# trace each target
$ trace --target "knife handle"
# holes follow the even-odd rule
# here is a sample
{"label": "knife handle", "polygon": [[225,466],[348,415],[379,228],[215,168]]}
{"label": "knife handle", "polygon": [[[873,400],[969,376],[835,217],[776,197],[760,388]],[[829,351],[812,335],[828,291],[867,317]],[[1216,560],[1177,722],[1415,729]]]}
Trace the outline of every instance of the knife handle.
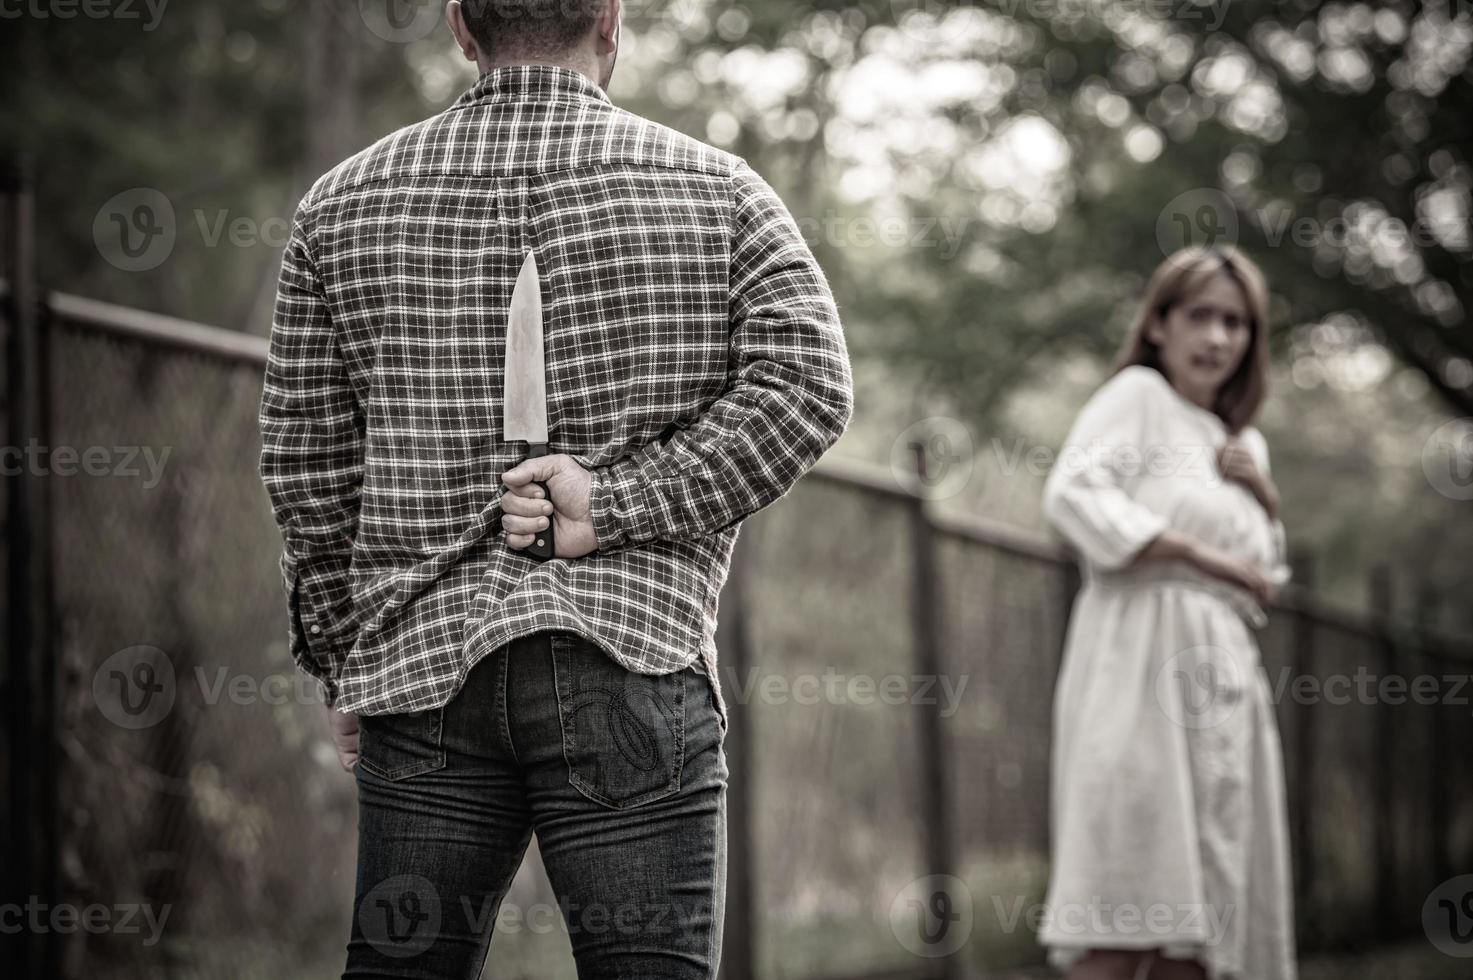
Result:
{"label": "knife handle", "polygon": [[[546,529],[535,534],[533,542],[528,548],[524,549],[524,554],[538,561],[546,561],[554,557],[555,550],[554,531],[555,517],[549,517],[549,524]],[[547,444],[537,444],[529,443],[528,459],[550,455]],[[541,488],[545,499],[551,503],[552,497],[548,484],[536,480],[535,485]]]}

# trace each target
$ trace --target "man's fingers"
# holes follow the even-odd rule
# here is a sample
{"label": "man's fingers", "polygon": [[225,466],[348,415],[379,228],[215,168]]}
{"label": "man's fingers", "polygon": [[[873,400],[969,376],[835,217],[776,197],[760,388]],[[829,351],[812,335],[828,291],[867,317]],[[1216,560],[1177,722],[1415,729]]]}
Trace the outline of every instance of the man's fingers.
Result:
{"label": "man's fingers", "polygon": [[530,547],[534,540],[534,536],[530,534],[506,533],[506,539],[508,546],[514,549],[521,550]]}
{"label": "man's fingers", "polygon": [[543,496],[542,488],[535,483],[525,483],[521,484],[508,485],[508,497],[513,496],[520,497],[526,499],[541,499]]}
{"label": "man's fingers", "polygon": [[552,502],[544,499],[526,496],[518,492],[504,495],[502,499],[502,509],[504,515],[513,515],[525,518],[535,518],[552,514]]}
{"label": "man's fingers", "polygon": [[504,515],[502,522],[503,530],[520,535],[529,536],[548,527],[550,518],[544,516],[530,517],[524,517],[516,515]]}
{"label": "man's fingers", "polygon": [[503,474],[502,483],[512,487],[525,486],[535,482],[546,482],[555,475],[568,457],[564,453],[525,460]]}

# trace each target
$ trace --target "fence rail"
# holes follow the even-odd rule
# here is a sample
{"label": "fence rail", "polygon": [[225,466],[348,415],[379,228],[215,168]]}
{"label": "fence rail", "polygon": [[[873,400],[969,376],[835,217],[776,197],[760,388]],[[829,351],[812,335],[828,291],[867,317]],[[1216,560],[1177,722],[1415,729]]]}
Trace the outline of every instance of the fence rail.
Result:
{"label": "fence rail", "polygon": [[[152,488],[26,476],[6,483],[5,841],[7,900],[35,894],[52,903],[145,901],[179,909],[172,939],[147,951],[116,937],[26,933],[11,947],[8,976],[237,976],[242,958],[296,975],[335,975],[351,890],[351,790],[332,781],[306,714],[276,705],[205,703],[180,680],[178,704],[159,724],[132,730],[99,712],[98,676],[120,649],[161,648],[180,679],[226,671],[257,679],[293,673],[280,633],[275,534],[258,483],[255,413],[266,356],[265,339],[36,288],[24,182],[6,194],[5,304],[7,445],[106,446],[142,439],[173,454],[167,476]],[[1048,706],[1078,572],[1067,550],[1040,533],[934,507],[886,468],[823,460],[785,500],[746,523],[722,601],[721,662],[732,717],[728,915],[724,977],[955,977],[1039,959],[1029,937],[998,928],[953,957],[916,957],[874,925],[906,883],[926,875],[953,874],[982,897],[1039,898],[1046,869]],[[1302,943],[1309,948],[1410,935],[1420,927],[1420,897],[1473,859],[1473,784],[1447,763],[1448,746],[1473,735],[1467,716],[1441,707],[1414,716],[1381,703],[1336,709],[1279,702],[1289,776]],[[1342,609],[1296,584],[1276,607],[1263,640],[1265,668],[1299,678],[1371,668],[1384,673],[1467,671],[1469,642],[1429,630],[1431,598],[1412,623],[1392,617],[1389,600],[1368,611]],[[876,677],[896,669],[975,682],[954,714],[935,704],[882,712],[843,702],[801,706],[752,696],[750,681],[837,670]],[[507,939],[503,967],[549,977],[546,943]],[[536,902],[541,885],[519,879],[514,897]]]}

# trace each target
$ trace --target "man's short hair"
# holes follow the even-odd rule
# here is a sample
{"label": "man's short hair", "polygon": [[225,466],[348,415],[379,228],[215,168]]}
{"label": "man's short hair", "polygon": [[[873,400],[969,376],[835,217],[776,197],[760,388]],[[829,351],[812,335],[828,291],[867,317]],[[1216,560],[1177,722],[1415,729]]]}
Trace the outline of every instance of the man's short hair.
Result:
{"label": "man's short hair", "polygon": [[507,53],[536,54],[558,54],[570,49],[589,32],[607,0],[461,0],[462,12],[470,33],[485,54],[491,56]]}

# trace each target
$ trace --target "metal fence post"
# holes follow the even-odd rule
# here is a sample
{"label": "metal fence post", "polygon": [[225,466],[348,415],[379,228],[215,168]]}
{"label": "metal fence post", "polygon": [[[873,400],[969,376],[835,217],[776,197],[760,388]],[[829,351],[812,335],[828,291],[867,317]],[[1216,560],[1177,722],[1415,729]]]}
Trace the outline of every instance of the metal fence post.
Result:
{"label": "metal fence post", "polygon": [[[36,270],[34,231],[35,208],[30,165],[24,160],[7,163],[0,177],[0,196],[4,212],[3,272],[8,289],[3,309],[5,363],[5,446],[21,453],[20,473],[5,478],[6,606],[6,650],[3,683],[6,801],[4,809],[4,879],[8,901],[56,903],[58,895],[57,843],[58,807],[55,670],[52,642],[52,604],[49,504],[45,473],[49,471],[50,442],[46,400],[47,356]],[[7,944],[7,976],[58,976],[58,931],[24,931]]]}
{"label": "metal fence post", "polygon": [[[1445,707],[1440,699],[1427,712],[1430,744],[1429,749],[1428,782],[1424,799],[1428,802],[1427,829],[1430,848],[1428,873],[1430,877],[1423,883],[1428,891],[1452,876],[1449,811],[1452,803],[1448,788],[1448,740],[1444,724]],[[1435,674],[1440,675],[1443,661],[1432,652],[1432,637],[1436,634],[1440,611],[1441,597],[1430,581],[1422,581],[1418,593],[1418,624],[1423,655],[1422,662],[1432,666]]]}
{"label": "metal fence post", "polygon": [[[720,977],[724,980],[754,980],[758,923],[753,885],[754,836],[752,799],[757,787],[752,757],[751,708],[732,695],[748,688],[740,683],[724,690],[728,714],[728,731],[724,740],[729,772],[727,799],[728,873]],[[725,667],[726,676],[740,681],[751,668],[750,592],[755,526],[746,526],[738,533],[733,552],[728,584],[722,601],[727,627],[718,631],[719,660]]]}
{"label": "metal fence post", "polygon": [[[917,671],[921,676],[939,679],[942,675],[941,624],[942,607],[937,570],[937,530],[931,519],[924,492],[917,492],[910,499],[910,533],[913,561],[912,624]],[[927,875],[954,875],[957,870],[953,854],[945,731],[940,706],[916,705],[924,824],[927,831],[926,851]],[[948,914],[952,897],[944,888],[921,914],[928,915],[933,907],[939,909],[939,929],[933,941],[944,946],[951,920]],[[919,491],[925,488],[928,475],[925,443],[912,443]],[[962,970],[956,954],[936,958],[937,976],[948,979],[959,976]]]}
{"label": "metal fence post", "polygon": [[[1383,940],[1395,936],[1396,900],[1396,866],[1394,812],[1395,797],[1394,776],[1396,761],[1392,716],[1388,705],[1378,700],[1374,703],[1375,759],[1373,769],[1374,839],[1376,895],[1375,902],[1376,930]],[[1373,567],[1370,581],[1371,605],[1376,614],[1380,656],[1376,666],[1379,678],[1386,678],[1396,668],[1397,646],[1393,623],[1394,602],[1392,573],[1389,565],[1382,563]]]}
{"label": "metal fence post", "polygon": [[[1319,923],[1314,899],[1316,860],[1315,822],[1313,816],[1315,802],[1314,785],[1316,738],[1314,705],[1300,704],[1295,709],[1294,778],[1297,789],[1297,805],[1292,818],[1293,849],[1295,853],[1296,904],[1300,926],[1300,946],[1313,946],[1319,939]],[[1292,635],[1293,648],[1292,661],[1293,680],[1314,676],[1317,669],[1315,641],[1317,634],[1314,621],[1303,607],[1296,606]],[[1292,559],[1296,594],[1311,595],[1315,579],[1315,564],[1312,553],[1298,551]]]}

